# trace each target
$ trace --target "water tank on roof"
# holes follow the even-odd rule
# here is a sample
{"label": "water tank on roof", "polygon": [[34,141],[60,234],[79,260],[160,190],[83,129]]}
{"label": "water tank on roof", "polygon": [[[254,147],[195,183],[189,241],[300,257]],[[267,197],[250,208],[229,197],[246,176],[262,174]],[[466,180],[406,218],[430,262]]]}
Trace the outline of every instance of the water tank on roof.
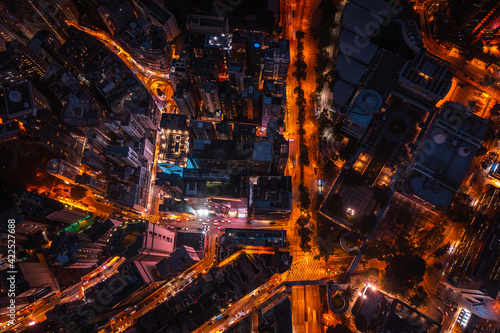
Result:
{"label": "water tank on roof", "polygon": [[433,140],[436,144],[440,145],[446,142],[446,135],[442,133],[439,133],[434,136]]}
{"label": "water tank on roof", "polygon": [[458,152],[459,156],[464,157],[464,158],[470,155],[470,149],[467,147],[460,147],[458,150]]}
{"label": "water tank on roof", "polygon": [[382,99],[379,93],[375,91],[370,89],[366,89],[361,92],[358,96],[356,100],[356,111],[366,113],[374,113],[378,111],[382,105]]}
{"label": "water tank on roof", "polygon": [[10,100],[15,103],[18,103],[22,101],[22,95],[18,90],[14,90],[8,93],[10,94],[8,95]]}

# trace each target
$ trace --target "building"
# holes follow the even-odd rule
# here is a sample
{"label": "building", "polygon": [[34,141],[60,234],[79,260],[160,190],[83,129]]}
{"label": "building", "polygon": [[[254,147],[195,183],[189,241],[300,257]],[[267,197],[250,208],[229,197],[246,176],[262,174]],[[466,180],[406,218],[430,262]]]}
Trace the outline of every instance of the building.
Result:
{"label": "building", "polygon": [[104,182],[86,173],[81,174],[83,175],[78,175],[76,178],[76,183],[92,192],[100,195],[104,195],[106,193],[107,189],[107,184]]}
{"label": "building", "polygon": [[278,123],[283,123],[284,119],[286,103],[286,86],[285,82],[281,81],[268,80],[264,80],[264,84],[262,92],[262,113],[261,126],[264,128],[268,126],[270,120],[274,119],[278,121]]}
{"label": "building", "polygon": [[114,133],[121,138],[127,138],[136,140],[144,137],[146,132],[144,128],[140,123],[135,115],[131,113],[126,113],[124,114],[115,114],[108,116],[104,119],[104,124]]}
{"label": "building", "polygon": [[190,39],[191,46],[196,57],[209,57],[217,59],[225,63],[231,59],[232,59],[232,35],[228,34],[191,34]]}
{"label": "building", "polygon": [[342,131],[349,135],[357,138],[361,138],[369,126],[375,113],[379,111],[382,105],[382,98],[376,91],[367,89],[361,92],[356,99],[356,102],[353,108],[349,108],[345,105],[338,108],[337,115],[344,117],[347,116],[342,126]]}
{"label": "building", "polygon": [[412,60],[407,61],[398,78],[399,88],[404,90],[408,94],[416,99],[423,99],[427,100],[434,105],[440,100],[444,98],[452,86],[452,80],[455,71],[450,67],[450,63],[434,55],[429,53],[423,48]]}
{"label": "building", "polygon": [[49,64],[44,61],[27,48],[24,44],[17,40],[6,43],[7,51],[11,60],[24,77],[30,80],[43,77],[45,73],[49,66]]}
{"label": "building", "polygon": [[56,177],[71,184],[75,185],[77,176],[82,174],[80,168],[62,159],[51,159],[48,163],[46,168],[47,172]]}
{"label": "building", "polygon": [[179,35],[181,31],[178,26],[177,22],[173,14],[164,7],[154,0],[133,0],[135,7],[142,16],[147,18],[152,24],[157,26],[161,26],[165,32],[168,40],[172,41]]}
{"label": "building", "polygon": [[93,268],[101,262],[101,257],[104,250],[105,246],[99,244],[95,244],[90,240],[88,236],[81,233],[75,233],[63,231],[51,237],[51,244],[50,248],[44,254],[53,265],[61,265],[67,268],[77,268],[84,269]]}
{"label": "building", "polygon": [[35,142],[37,144],[51,152],[57,155],[70,160],[75,163],[80,163],[83,154],[84,138],[72,134],[66,124],[62,121],[49,109],[41,109],[35,111],[33,115],[29,114],[24,117],[23,122],[24,126]]}
{"label": "building", "polygon": [[228,67],[228,72],[229,82],[231,83],[232,87],[236,87],[239,93],[243,90],[244,90],[245,68],[245,64],[244,62],[240,62],[230,61]]}
{"label": "building", "polygon": [[127,165],[133,168],[137,168],[141,165],[138,154],[131,148],[127,146],[108,146],[106,156],[115,163],[120,166]]}
{"label": "building", "polygon": [[160,128],[161,130],[168,129],[175,130],[185,130],[187,126],[187,116],[185,115],[179,115],[175,114],[163,113],[162,116],[160,124]]}
{"label": "building", "polygon": [[5,87],[12,86],[19,84],[26,80],[22,74],[17,68],[12,60],[11,60],[7,51],[2,51],[0,54],[0,89],[4,89]]}
{"label": "building", "polygon": [[272,171],[273,157],[273,143],[266,141],[246,141],[224,140],[193,139],[190,148],[190,158],[194,166],[201,169],[245,169],[255,174],[268,174]]}
{"label": "building", "polygon": [[188,246],[182,246],[177,249],[167,258],[162,259],[156,266],[158,272],[163,278],[168,279],[172,278],[181,273],[199,261],[200,259],[194,249]]}
{"label": "building", "polygon": [[[32,297],[35,299],[39,299],[53,292],[59,292],[59,285],[57,280],[46,262],[40,261],[27,261],[15,263],[15,268],[11,270],[17,272],[15,276],[15,298]],[[7,280],[8,274],[7,270],[3,270],[2,273],[3,281],[2,281],[7,291],[9,289],[8,285],[11,285],[10,280]]]}
{"label": "building", "polygon": [[130,55],[139,65],[152,71],[164,72],[168,71],[172,57],[172,51],[165,32],[160,26],[153,25],[146,21],[143,17],[139,17],[131,23],[117,35],[118,42]]}
{"label": "building", "polygon": [[220,121],[221,117],[221,108],[218,91],[218,88],[216,84],[212,82],[207,82],[199,86],[199,92],[203,103],[202,106],[202,113],[201,118],[207,117],[208,118],[214,118]]}
{"label": "building", "polygon": [[458,29],[458,37],[465,37],[470,45],[475,44],[480,41],[485,45],[498,45],[500,42],[500,32],[498,28],[500,20],[500,6],[497,1],[485,0],[478,3],[472,12],[463,20],[461,25]]}
{"label": "building", "polygon": [[158,280],[159,277],[156,272],[156,264],[165,258],[169,257],[174,250],[175,233],[167,229],[145,220],[130,220],[114,229],[106,241],[109,247],[109,251],[111,255],[120,255],[135,266],[140,273],[145,282],[152,282]]}
{"label": "building", "polygon": [[20,208],[21,213],[30,215],[35,217],[62,222],[68,224],[72,224],[80,221],[88,217],[88,213],[75,209],[70,209],[60,202],[32,192],[26,191],[21,191],[16,194],[15,204]]}
{"label": "building", "polygon": [[251,213],[254,219],[261,220],[275,220],[286,219],[291,215],[293,207],[292,198],[292,181],[290,176],[261,176],[257,178],[257,184],[252,187],[250,198]]}
{"label": "building", "polygon": [[180,82],[184,82],[188,81],[188,69],[187,60],[183,58],[179,57],[180,58],[175,58],[171,60],[169,79],[174,90],[174,92],[177,88],[177,84]]}
{"label": "building", "polygon": [[83,72],[86,80],[90,81],[102,96],[100,97],[110,114],[133,114],[144,129],[158,130],[160,118],[160,111],[154,99],[135,75],[120,58],[95,38],[71,26],[69,30],[70,36],[59,50],[59,54],[69,62],[75,70]]}
{"label": "building", "polygon": [[[410,198],[439,209],[445,209],[451,204],[456,192],[460,191],[460,186],[467,172],[476,152],[482,145],[482,139],[488,127],[488,120],[475,115],[464,106],[453,102],[447,102],[436,114],[432,123],[425,134],[400,186],[400,190]],[[428,146],[433,146],[433,150],[429,151]]]}
{"label": "building", "polygon": [[237,245],[251,246],[277,248],[286,247],[287,245],[286,230],[262,229],[240,229],[226,228],[224,235],[224,246],[239,246]]}
{"label": "building", "polygon": [[[161,136],[160,149],[158,157],[158,163],[161,164],[167,163],[177,165],[183,168],[187,166],[188,155],[189,151],[189,144],[190,136],[187,130],[163,128],[161,130]],[[165,117],[168,114],[164,114]]]}
{"label": "building", "polygon": [[352,310],[357,331],[378,333],[387,332],[407,332],[416,331],[428,333],[440,333],[442,328],[441,324],[399,300],[392,298],[377,290],[365,286],[362,291],[362,295],[357,298]]}
{"label": "building", "polygon": [[128,25],[131,21],[135,19],[135,14],[131,5],[129,1],[125,0],[96,0],[95,2],[98,4],[97,11],[102,20],[109,31],[112,35],[116,34]]}
{"label": "building", "polygon": [[276,42],[273,42],[265,51],[264,59],[263,78],[266,79],[286,81],[287,77],[288,70],[290,62],[290,49],[289,40],[284,39],[280,39]]}
{"label": "building", "polygon": [[227,17],[217,16],[210,16],[202,15],[188,14],[187,16],[186,25],[189,32],[197,34],[229,34],[229,26]]}
{"label": "building", "polygon": [[246,217],[248,210],[248,197],[249,193],[248,172],[235,169],[230,170],[226,169],[214,169],[205,170],[201,169],[183,169],[183,197],[194,210],[198,212],[208,212],[212,205],[222,205],[227,208],[225,214],[232,216]]}
{"label": "building", "polygon": [[447,276],[445,281],[441,283],[459,293],[468,301],[474,305],[484,304],[496,300],[500,289],[500,245],[498,240],[500,236],[500,214],[493,219],[485,218],[480,216],[476,218],[472,224],[465,227],[462,233],[460,241],[451,258],[450,263],[446,270]]}
{"label": "building", "polygon": [[179,110],[180,114],[186,115],[190,119],[196,119],[199,109],[199,105],[196,100],[194,88],[191,83],[178,83],[176,87],[175,94],[174,92],[173,98]]}
{"label": "building", "polygon": [[68,124],[85,132],[92,128],[96,127],[100,122],[103,112],[102,108],[98,102],[81,85],[73,76],[73,75],[58,63],[53,61],[45,74],[45,79],[48,81],[50,90],[65,104],[63,110],[63,120]]}
{"label": "building", "polygon": [[49,65],[56,62],[64,63],[64,60],[60,58],[57,52],[61,45],[62,45],[58,38],[56,34],[50,31],[46,30],[38,30],[27,46],[29,50]]}
{"label": "building", "polygon": [[33,87],[30,81],[26,81],[13,86],[6,87],[3,92],[4,97],[5,99],[6,115],[8,119],[15,119],[22,120],[25,115],[32,115],[36,109],[47,109],[50,105],[46,97]]}
{"label": "building", "polygon": [[[224,121],[237,121],[242,112],[241,99],[238,93],[237,89],[232,86],[229,81],[224,81],[219,84],[219,98],[221,110],[221,114]],[[243,82],[243,77],[240,81]]]}
{"label": "building", "polygon": [[101,155],[97,153],[92,149],[86,148],[84,152],[82,160],[82,164],[91,169],[95,172],[98,173],[103,173],[107,171],[108,169],[108,162],[106,161],[106,157]]}

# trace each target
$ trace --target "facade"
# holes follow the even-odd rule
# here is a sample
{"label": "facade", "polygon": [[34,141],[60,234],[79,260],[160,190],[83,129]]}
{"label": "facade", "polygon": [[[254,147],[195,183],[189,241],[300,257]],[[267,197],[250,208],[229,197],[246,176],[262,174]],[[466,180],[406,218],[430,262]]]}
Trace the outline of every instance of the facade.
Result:
{"label": "facade", "polygon": [[193,85],[189,83],[184,84],[182,83],[178,83],[173,98],[177,105],[181,114],[186,115],[189,119],[193,118],[197,119],[196,118],[199,108],[199,106],[195,98]]}
{"label": "facade", "polygon": [[97,11],[110,33],[113,35],[117,34],[120,31],[135,18],[135,15],[132,7],[129,1],[123,0],[107,0],[103,1],[99,1],[100,5],[97,9]]}
{"label": "facade", "polygon": [[267,127],[271,119],[274,119],[282,123],[284,119],[285,110],[286,104],[286,86],[285,82],[281,81],[268,80],[264,80],[264,86],[262,92],[262,114],[261,127]]}

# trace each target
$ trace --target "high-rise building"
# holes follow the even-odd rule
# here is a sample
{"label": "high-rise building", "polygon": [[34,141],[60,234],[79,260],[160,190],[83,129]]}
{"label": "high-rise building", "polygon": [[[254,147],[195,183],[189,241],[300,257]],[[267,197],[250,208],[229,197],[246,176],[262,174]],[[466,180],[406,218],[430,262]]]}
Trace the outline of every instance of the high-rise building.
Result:
{"label": "high-rise building", "polygon": [[162,259],[156,266],[160,275],[164,278],[167,279],[174,277],[180,273],[187,269],[196,263],[200,260],[196,252],[192,247],[186,246],[181,246],[170,255],[170,257]]}
{"label": "high-rise building", "polygon": [[271,119],[274,119],[278,121],[278,123],[282,123],[284,119],[285,110],[286,102],[286,85],[284,81],[264,80],[264,86],[262,92],[262,114],[261,127],[267,127]]}
{"label": "high-rise building", "polygon": [[46,149],[60,156],[71,160],[76,163],[80,163],[83,152],[83,138],[72,135],[64,122],[57,118],[51,110],[44,109],[34,111],[33,115],[26,115],[23,121],[24,126],[33,138],[36,143]]}
{"label": "high-rise building", "polygon": [[96,0],[96,4],[99,4],[97,10],[102,20],[111,34],[114,35],[116,34],[124,28],[132,21],[136,18],[135,14],[131,5],[128,0],[106,0],[98,1]]}
{"label": "high-rise building", "polygon": [[140,124],[135,115],[131,113],[124,114],[115,114],[105,117],[104,124],[119,137],[122,138],[139,139],[145,136],[145,131],[144,127]]}
{"label": "high-rise building", "polygon": [[122,255],[138,269],[143,279],[147,282],[151,282],[160,279],[156,272],[156,264],[171,254],[174,250],[175,233],[167,229],[145,220],[130,220],[113,230],[106,242],[109,247],[109,251],[111,255]]}
{"label": "high-rise building", "polygon": [[61,265],[67,268],[94,268],[101,260],[101,256],[105,246],[98,244],[94,244],[88,237],[88,236],[81,233],[77,233],[62,231],[55,235],[51,239],[51,244],[50,248],[44,254],[53,265]]}
{"label": "high-rise building", "polygon": [[248,210],[248,201],[249,189],[248,172],[236,169],[213,169],[183,169],[183,197],[195,211],[203,211],[212,210],[210,206],[219,205],[227,208],[226,214],[233,216],[246,217]]}
{"label": "high-rise building", "polygon": [[76,184],[76,177],[82,174],[80,168],[62,159],[51,159],[48,163],[46,168],[47,172],[58,178],[71,184]]}
{"label": "high-rise building", "polygon": [[229,26],[227,17],[219,16],[210,16],[202,15],[188,14],[186,22],[187,29],[192,33],[201,34],[229,34]]}
{"label": "high-rise building", "polygon": [[168,40],[171,41],[180,34],[181,30],[179,28],[176,20],[174,15],[164,7],[154,0],[132,0],[136,8],[141,15],[147,18],[153,24],[162,27],[166,34]]}
{"label": "high-rise building", "polygon": [[289,66],[290,62],[290,51],[289,40],[283,39],[279,39],[278,41],[271,44],[265,51],[264,59],[263,78],[266,79],[279,80],[286,81]]}
{"label": "high-rise building", "polygon": [[199,106],[196,100],[193,84],[189,83],[178,83],[173,98],[181,114],[186,115],[189,119],[194,118],[195,120],[198,112]]}
{"label": "high-rise building", "polygon": [[[405,177],[401,183],[400,190],[407,194],[408,198],[413,199],[424,205],[429,205],[438,209],[445,209],[451,204],[455,194],[459,191],[461,183],[467,172],[476,152],[482,145],[482,139],[488,128],[488,120],[475,115],[465,106],[454,102],[447,102],[436,114],[432,123],[420,143],[419,148],[408,168]],[[434,148],[431,152],[427,148],[431,144]]]}
{"label": "high-rise building", "polygon": [[131,147],[125,146],[115,146],[111,145],[113,146],[108,146],[106,156],[111,160],[118,165],[122,166],[127,165],[133,168],[137,168],[137,167],[141,166],[141,162],[139,161],[139,157],[137,153]]}
{"label": "high-rise building", "polygon": [[19,84],[26,80],[25,78],[15,65],[12,60],[11,60],[7,51],[2,51],[0,54],[0,89],[4,89],[5,87],[12,86]]}
{"label": "high-rise building", "polygon": [[160,26],[156,26],[149,23],[143,17],[139,17],[131,23],[119,33],[117,37],[120,44],[131,56],[137,63],[147,69],[154,71],[164,72],[168,71],[172,57],[172,51],[165,32]]}
{"label": "high-rise building", "polygon": [[33,115],[37,109],[47,109],[50,105],[46,97],[33,87],[30,81],[26,81],[13,86],[6,87],[4,90],[5,106],[7,114],[7,118],[22,120],[25,115]]}
{"label": "high-rise building", "polygon": [[[15,268],[11,270],[17,272],[15,282],[16,287],[15,289],[16,298],[31,297],[38,299],[50,293],[59,291],[59,285],[57,280],[51,270],[45,262],[38,261],[34,262],[27,261],[23,262],[15,263]],[[11,284],[10,280],[5,279],[10,275],[4,269],[3,280],[4,286],[8,286]]]}
{"label": "high-rise building", "polygon": [[250,209],[254,219],[269,220],[276,220],[288,218],[291,215],[293,207],[292,198],[292,181],[290,176],[261,176],[257,178],[257,183],[255,187],[252,187],[250,198]]}

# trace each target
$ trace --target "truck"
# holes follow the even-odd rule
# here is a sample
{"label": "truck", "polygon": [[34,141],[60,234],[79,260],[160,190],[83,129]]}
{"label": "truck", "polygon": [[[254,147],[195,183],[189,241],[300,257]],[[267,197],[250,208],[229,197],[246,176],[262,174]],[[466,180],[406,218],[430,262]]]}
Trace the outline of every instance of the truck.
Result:
{"label": "truck", "polygon": [[220,314],[217,318],[216,316],[216,321],[217,321],[223,318],[223,314]]}

